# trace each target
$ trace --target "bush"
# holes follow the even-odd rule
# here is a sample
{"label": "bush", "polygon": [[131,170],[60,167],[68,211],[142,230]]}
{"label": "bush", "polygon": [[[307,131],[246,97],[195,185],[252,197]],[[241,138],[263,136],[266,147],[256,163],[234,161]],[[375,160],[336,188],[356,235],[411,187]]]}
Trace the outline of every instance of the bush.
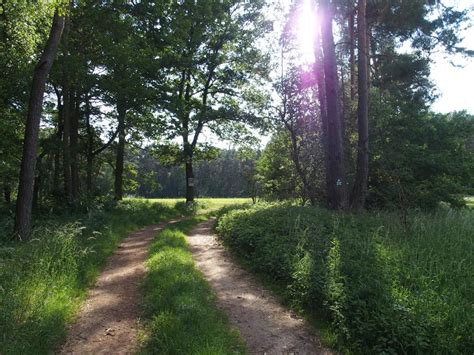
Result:
{"label": "bush", "polygon": [[196,214],[201,207],[201,204],[198,202],[189,202],[181,201],[176,203],[174,207],[178,212],[184,216],[192,216]]}
{"label": "bush", "polygon": [[474,303],[474,227],[472,211],[440,211],[433,215],[412,212],[409,217],[409,230],[402,227],[397,215],[388,213],[348,215],[335,214],[321,209],[276,205],[258,205],[247,209],[230,211],[219,218],[217,229],[223,241],[256,272],[266,277],[281,289],[284,297],[294,308],[301,310],[313,318],[326,318],[337,337],[337,345],[343,350],[358,353],[472,353],[474,349],[474,316],[471,308]]}

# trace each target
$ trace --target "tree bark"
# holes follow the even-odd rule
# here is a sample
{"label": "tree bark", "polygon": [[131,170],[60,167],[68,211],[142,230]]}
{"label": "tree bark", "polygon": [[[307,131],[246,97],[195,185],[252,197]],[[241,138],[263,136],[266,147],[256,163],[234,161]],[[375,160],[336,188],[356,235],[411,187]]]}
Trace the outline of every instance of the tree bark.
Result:
{"label": "tree bark", "polygon": [[61,170],[61,165],[60,161],[61,159],[60,148],[62,143],[63,127],[63,109],[62,96],[59,90],[55,87],[57,98],[58,116],[58,120],[56,137],[57,147],[59,147],[55,150],[54,159],[54,168],[53,183],[53,187],[54,195],[58,197],[62,192],[60,187],[61,173],[60,168]]}
{"label": "tree bark", "polygon": [[63,94],[64,98],[63,111],[63,137],[62,141],[63,159],[63,168],[64,190],[65,196],[68,203],[71,203],[73,199],[72,192],[71,165],[70,138],[71,127],[70,100],[70,89],[67,77],[63,85]]}
{"label": "tree bark", "polygon": [[358,152],[356,176],[351,198],[351,207],[354,209],[360,209],[364,208],[368,190],[369,158],[368,105],[368,63],[367,40],[366,2],[367,0],[359,0],[358,7],[358,15],[357,19],[358,25]]}
{"label": "tree bark", "polygon": [[24,139],[23,150],[19,181],[19,188],[16,208],[15,233],[20,240],[25,240],[29,238],[31,230],[31,217],[36,161],[37,148],[44,95],[47,79],[54,60],[64,27],[64,17],[59,15],[57,10],[54,15],[51,30],[44,50],[34,72],[28,107]]}
{"label": "tree bark", "polygon": [[349,34],[349,40],[350,62],[350,92],[351,104],[355,100],[356,92],[356,84],[355,79],[356,75],[355,68],[355,44],[354,31],[355,27],[354,20],[355,15],[353,10],[351,8],[351,12],[349,16],[348,26]]}
{"label": "tree bark", "polygon": [[125,125],[126,111],[125,107],[120,103],[117,104],[118,122],[118,139],[119,137],[116,154],[115,179],[115,199],[119,201],[123,199],[123,182],[124,162],[124,158],[126,139]]}
{"label": "tree bark", "polygon": [[[72,188],[71,167],[70,135],[71,129],[71,89],[67,69],[63,68],[63,135],[62,145],[63,149],[63,168],[64,190],[66,200],[69,205],[73,200]],[[65,22],[64,35],[64,53],[66,58],[69,58],[69,44],[70,18],[68,17]],[[66,66],[68,64],[66,59]]]}
{"label": "tree bark", "polygon": [[91,114],[90,103],[90,99],[87,95],[85,100],[86,110],[85,115],[86,121],[87,143],[87,155],[86,160],[87,158],[86,173],[86,188],[88,194],[92,192],[93,168],[93,161],[94,157],[93,150],[93,135],[91,123],[90,118]]}
{"label": "tree bark", "polygon": [[324,53],[323,59],[324,65],[326,96],[326,103],[328,130],[328,145],[329,167],[328,207],[332,209],[338,210],[346,208],[346,187],[347,183],[345,173],[343,147],[343,130],[339,96],[339,85],[333,31],[333,10],[332,6],[328,0],[324,0],[319,3],[321,3],[323,14],[321,22],[322,45]]}
{"label": "tree bark", "polygon": [[78,198],[79,192],[79,172],[78,159],[79,161],[78,152],[78,137],[80,109],[80,99],[76,92],[76,95],[74,95],[74,99],[71,105],[72,109],[70,131],[70,148],[71,158],[70,162],[71,166],[71,191],[72,199],[75,200]]}
{"label": "tree bark", "polygon": [[194,202],[195,195],[194,188],[194,179],[193,164],[192,159],[185,163],[186,177],[186,203],[190,203]]}
{"label": "tree bark", "polygon": [[[324,155],[326,186],[329,187],[331,180],[332,182],[331,172],[329,168],[329,160],[328,137],[328,121],[326,103],[326,93],[324,69],[324,63],[321,45],[322,45],[321,41],[320,30],[316,31],[314,51],[315,49],[315,68],[317,91],[318,99],[319,103],[322,127],[322,142],[324,153]],[[326,198],[328,201],[328,191],[326,191]]]}

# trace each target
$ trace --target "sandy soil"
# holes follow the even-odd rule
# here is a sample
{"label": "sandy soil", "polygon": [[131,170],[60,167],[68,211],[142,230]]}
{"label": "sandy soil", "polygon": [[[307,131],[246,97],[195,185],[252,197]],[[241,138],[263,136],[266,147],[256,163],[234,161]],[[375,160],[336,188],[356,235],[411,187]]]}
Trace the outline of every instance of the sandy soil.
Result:
{"label": "sandy soil", "polygon": [[332,354],[331,350],[324,348],[316,331],[311,328],[301,319],[283,307],[271,293],[265,289],[245,271],[238,267],[229,254],[218,242],[212,231],[213,219],[199,224],[188,237],[188,242],[197,266],[202,272],[217,294],[218,298],[218,306],[226,312],[232,325],[239,330],[251,353],[256,354]]}
{"label": "sandy soil", "polygon": [[87,298],[80,310],[76,322],[69,327],[67,341],[58,352],[62,354],[128,354],[136,351],[138,326],[138,313],[137,304],[139,300],[139,285],[146,272],[144,265],[148,255],[148,249],[154,237],[168,223],[162,223],[130,234],[122,243],[117,250],[109,259],[104,270],[98,278],[95,285],[88,293]]}

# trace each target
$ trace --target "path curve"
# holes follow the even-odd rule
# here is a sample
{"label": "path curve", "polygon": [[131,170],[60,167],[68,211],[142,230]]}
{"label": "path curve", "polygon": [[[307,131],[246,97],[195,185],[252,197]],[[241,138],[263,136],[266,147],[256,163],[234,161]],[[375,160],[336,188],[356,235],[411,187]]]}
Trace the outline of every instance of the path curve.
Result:
{"label": "path curve", "polygon": [[59,351],[60,354],[129,354],[134,352],[137,347],[138,317],[137,301],[140,297],[139,286],[146,273],[145,264],[148,254],[149,247],[156,234],[164,228],[169,222],[164,222],[132,233],[121,243],[115,253],[109,258],[103,271],[97,279],[94,287],[89,290],[87,297],[78,314],[76,321],[68,327],[68,334],[66,342]]}
{"label": "path curve", "polygon": [[214,220],[211,219],[198,225],[189,235],[187,239],[196,264],[218,295],[218,306],[226,312],[232,326],[236,327],[246,342],[251,354],[333,354],[331,350],[324,348],[321,344],[319,335],[301,319],[283,307],[271,293],[265,289],[245,271],[237,266],[230,255],[218,241],[212,230]]}

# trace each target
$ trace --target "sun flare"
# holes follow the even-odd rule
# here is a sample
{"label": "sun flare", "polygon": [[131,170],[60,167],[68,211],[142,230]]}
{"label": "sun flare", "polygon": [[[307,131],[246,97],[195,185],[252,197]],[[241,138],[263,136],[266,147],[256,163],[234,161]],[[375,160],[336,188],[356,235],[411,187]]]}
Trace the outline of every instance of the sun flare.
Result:
{"label": "sun flare", "polygon": [[299,53],[300,51],[301,60],[306,63],[310,63],[314,61],[314,47],[315,33],[317,26],[317,17],[315,11],[314,6],[312,6],[312,0],[302,0],[302,3],[299,9],[297,21],[296,31]]}

